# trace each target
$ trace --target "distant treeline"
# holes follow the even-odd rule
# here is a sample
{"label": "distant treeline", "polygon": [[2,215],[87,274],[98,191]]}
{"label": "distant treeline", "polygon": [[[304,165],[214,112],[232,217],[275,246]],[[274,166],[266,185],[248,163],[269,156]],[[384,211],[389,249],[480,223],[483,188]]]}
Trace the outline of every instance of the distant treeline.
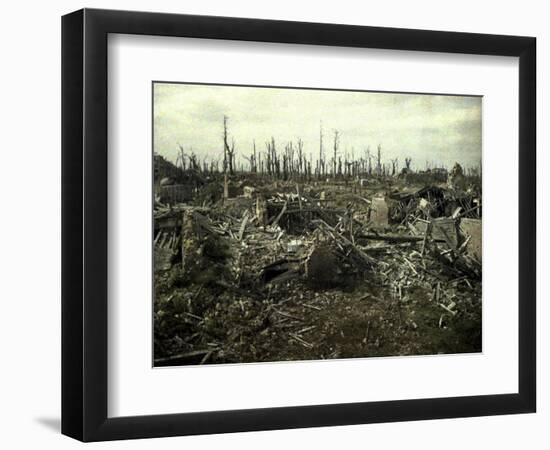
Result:
{"label": "distant treeline", "polygon": [[[220,173],[232,175],[239,173],[251,173],[280,180],[353,179],[361,178],[409,176],[414,173],[424,174],[431,173],[436,178],[446,177],[447,167],[426,161],[424,169],[413,171],[411,157],[405,157],[401,166],[398,158],[384,160],[381,143],[377,145],[375,153],[368,146],[357,156],[355,150],[342,152],[340,145],[340,132],[335,129],[327,139],[321,123],[319,137],[319,148],[306,154],[302,139],[279,144],[274,137],[264,143],[263,150],[257,148],[256,141],[252,142],[251,149],[248,154],[242,151],[238,162],[234,138],[229,139],[228,116],[223,117],[223,150],[218,158],[201,158],[192,150],[186,151],[182,145],[178,144],[178,154],[174,165],[159,155],[155,155],[155,177],[169,176],[179,178],[190,172],[206,174],[213,173]],[[465,167],[465,175],[476,177],[481,175],[481,163],[476,167]]]}

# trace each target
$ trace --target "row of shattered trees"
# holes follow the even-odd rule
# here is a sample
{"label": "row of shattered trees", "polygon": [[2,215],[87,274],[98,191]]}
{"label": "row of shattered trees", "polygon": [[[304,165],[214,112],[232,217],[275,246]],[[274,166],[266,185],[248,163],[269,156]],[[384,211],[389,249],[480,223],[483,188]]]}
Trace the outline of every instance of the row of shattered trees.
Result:
{"label": "row of shattered trees", "polygon": [[[381,178],[392,177],[409,177],[415,174],[430,175],[437,181],[446,181],[448,169],[426,162],[426,170],[416,172],[411,168],[412,158],[404,157],[404,165],[400,170],[398,157],[385,162],[382,157],[382,146],[378,144],[376,152],[372,152],[369,145],[359,156],[354,150],[341,152],[341,133],[335,129],[328,144],[321,124],[319,136],[319,147],[315,159],[312,152],[306,153],[304,149],[304,142],[299,138],[294,142],[288,142],[283,145],[277,143],[274,137],[267,141],[263,151],[257,148],[255,140],[252,144],[252,150],[247,154],[242,151],[238,160],[235,139],[229,137],[228,124],[228,116],[223,117],[223,151],[218,158],[199,157],[192,149],[186,151],[182,145],[178,145],[177,159],[171,170],[162,170],[160,166],[167,165],[156,161],[156,175],[159,180],[165,177],[181,178],[186,172],[192,172],[202,178],[215,174],[226,174],[232,176],[241,173],[260,175],[279,180],[289,180],[310,181],[330,178],[344,180],[373,177]],[[465,176],[481,176],[479,167],[467,169]],[[159,155],[155,155],[155,159],[164,159]]]}

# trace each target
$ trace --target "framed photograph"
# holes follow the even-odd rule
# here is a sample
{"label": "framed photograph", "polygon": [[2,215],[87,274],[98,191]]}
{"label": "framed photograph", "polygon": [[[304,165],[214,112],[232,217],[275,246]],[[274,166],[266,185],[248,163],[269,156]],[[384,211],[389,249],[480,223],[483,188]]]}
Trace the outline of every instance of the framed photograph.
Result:
{"label": "framed photograph", "polygon": [[62,433],[83,441],[93,441],[536,412],[536,402],[536,192],[535,38],[311,23],[84,9],[62,17],[62,206]]}

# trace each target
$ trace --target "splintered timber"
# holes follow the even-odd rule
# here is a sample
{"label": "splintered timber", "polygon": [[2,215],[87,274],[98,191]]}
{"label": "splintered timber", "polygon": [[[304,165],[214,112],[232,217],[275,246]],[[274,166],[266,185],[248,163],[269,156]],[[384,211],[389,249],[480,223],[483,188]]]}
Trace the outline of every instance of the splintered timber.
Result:
{"label": "splintered timber", "polygon": [[[481,130],[481,98],[465,97],[174,84],[155,83],[154,88],[154,353],[155,366],[285,361],[481,352],[482,213]],[[380,138],[372,147],[368,139]]]}

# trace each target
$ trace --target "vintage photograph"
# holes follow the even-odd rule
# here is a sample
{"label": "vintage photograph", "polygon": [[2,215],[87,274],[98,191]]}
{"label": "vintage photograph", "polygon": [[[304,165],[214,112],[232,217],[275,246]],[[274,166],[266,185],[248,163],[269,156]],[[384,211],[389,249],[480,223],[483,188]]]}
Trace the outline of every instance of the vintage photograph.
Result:
{"label": "vintage photograph", "polygon": [[153,288],[154,366],[251,363],[469,353],[482,352],[482,96],[199,84],[179,82],[152,82],[153,171]]}

